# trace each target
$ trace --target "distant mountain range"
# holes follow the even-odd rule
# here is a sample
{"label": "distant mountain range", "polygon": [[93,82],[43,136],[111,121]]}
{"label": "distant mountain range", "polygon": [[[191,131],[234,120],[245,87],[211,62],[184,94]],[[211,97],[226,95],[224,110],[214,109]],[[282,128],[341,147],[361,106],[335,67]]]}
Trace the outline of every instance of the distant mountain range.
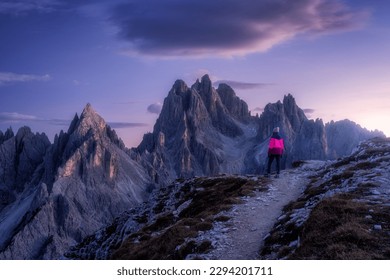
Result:
{"label": "distant mountain range", "polygon": [[0,259],[59,259],[70,247],[76,245],[89,235],[109,224],[122,213],[147,201],[151,194],[155,196],[176,179],[223,174],[258,174],[263,172],[266,157],[267,143],[273,128],[278,125],[287,145],[282,167],[289,168],[294,161],[313,159],[322,160],[333,159],[349,154],[360,141],[378,136],[385,137],[380,131],[369,131],[348,120],[325,124],[320,120],[309,120],[290,94],[284,97],[283,101],[266,105],[263,113],[259,116],[251,116],[246,103],[238,97],[229,85],[221,83],[216,90],[209,78],[207,74],[190,87],[180,80],[176,81],[164,102],[162,110],[152,133],[146,134],[138,148],[127,149],[116,134],[94,110],[90,104],[86,105],[80,117],[76,114],[67,132],[60,131],[52,144],[45,134],[34,133],[27,127],[21,127],[15,135],[11,129],[0,133]]}
{"label": "distant mountain range", "polygon": [[259,173],[263,171],[267,156],[268,140],[275,126],[280,126],[281,135],[285,140],[286,151],[282,159],[283,166],[289,168],[294,161],[310,159],[322,160],[333,159],[349,154],[360,141],[378,136],[384,137],[384,133],[377,131],[369,131],[348,120],[328,123],[324,125],[322,120],[309,120],[297,105],[294,98],[291,94],[284,96],[283,102],[270,103],[266,105],[263,112],[259,117],[251,116],[246,103],[237,96],[232,88],[226,84],[220,84],[217,89],[213,88],[209,76],[205,75],[189,88],[183,81],[176,81],[164,102],[162,110],[154,128],[153,132],[145,135],[141,144],[133,151],[146,163],[145,167],[153,179],[159,183],[167,183],[178,177],[207,176],[224,173],[233,174]]}

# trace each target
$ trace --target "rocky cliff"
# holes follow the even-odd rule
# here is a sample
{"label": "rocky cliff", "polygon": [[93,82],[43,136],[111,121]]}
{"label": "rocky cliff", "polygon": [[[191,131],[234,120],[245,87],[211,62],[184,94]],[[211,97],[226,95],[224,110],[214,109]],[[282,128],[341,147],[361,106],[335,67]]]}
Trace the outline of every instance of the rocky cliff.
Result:
{"label": "rocky cliff", "polygon": [[267,104],[262,114],[258,117],[251,116],[246,103],[237,96],[231,87],[225,84],[220,84],[218,89],[213,88],[209,76],[206,75],[189,87],[181,80],[176,81],[164,102],[162,110],[152,133],[146,134],[141,144],[133,152],[143,159],[144,165],[151,176],[158,183],[168,183],[178,177],[206,176],[224,173],[235,174],[262,173],[267,160],[268,141],[274,127],[279,126],[284,139],[286,150],[281,162],[284,169],[290,167],[294,161],[313,159],[320,160],[333,159],[349,154],[359,142],[377,136],[384,137],[383,133],[376,131],[372,132],[362,128],[355,123],[346,121],[334,122],[325,125],[321,119],[309,120],[298,106],[294,98],[291,94],[284,96],[283,100]]}
{"label": "rocky cliff", "polygon": [[11,128],[4,133],[6,134],[0,133],[0,211],[9,204],[16,200],[17,196],[19,195],[29,188],[29,184],[33,184],[39,180],[40,173],[38,167],[44,162],[44,156],[49,148],[50,143],[45,134],[33,134],[28,127],[21,127],[15,136]]}
{"label": "rocky cliff", "polygon": [[221,173],[242,173],[245,167],[243,163],[245,154],[252,147],[257,128],[254,118],[250,116],[246,103],[238,98],[228,85],[220,85],[218,89],[213,88],[209,77],[205,75],[190,88],[181,80],[176,81],[164,102],[162,110],[152,133],[145,135],[141,144],[134,151],[149,164],[147,168],[157,183],[168,183],[178,177],[190,177],[198,175],[213,175]]}
{"label": "rocky cliff", "polygon": [[[334,161],[304,161],[297,168],[283,171],[280,179],[267,179],[262,176],[224,176],[202,177],[176,181],[156,193],[148,203],[130,210],[119,217],[109,226],[98,231],[67,252],[66,257],[71,259],[237,259],[225,253],[229,252],[241,259],[248,254],[232,252],[230,248],[239,251],[251,251],[248,246],[261,249],[254,257],[267,259],[388,259],[390,250],[389,242],[390,220],[389,176],[390,162],[390,138],[375,138],[362,142],[350,155]],[[274,206],[284,199],[287,205],[280,204],[280,210]],[[285,200],[285,196],[295,197],[292,201]],[[264,233],[258,227],[269,228]],[[276,213],[269,213],[272,208]],[[244,237],[238,235],[246,233]]]}
{"label": "rocky cliff", "polygon": [[41,135],[32,135],[29,129],[23,128],[14,136],[3,142],[0,147],[0,152],[8,158],[0,157],[7,165],[1,164],[2,184],[2,210],[0,214],[0,259],[58,259],[68,247],[81,241],[84,237],[110,222],[123,211],[144,201],[147,197],[147,188],[151,186],[148,176],[140,165],[130,158],[116,134],[88,103],[80,117],[76,115],[67,132],[61,132],[55,139],[54,144],[50,145],[46,137]]}
{"label": "rocky cliff", "polygon": [[[282,160],[283,167],[290,167],[294,161],[313,159],[321,160],[337,158],[349,154],[360,141],[376,136],[384,136],[383,133],[367,131],[351,121],[332,122],[324,125],[322,120],[309,120],[297,105],[293,96],[289,94],[280,101],[266,105],[263,113],[259,116],[251,116],[246,103],[238,97],[229,85],[221,84],[215,90],[209,77],[206,75],[189,87],[181,80],[176,81],[165,100],[161,113],[151,133],[146,134],[138,147],[128,150],[116,134],[94,110],[88,103],[80,116],[76,114],[67,132],[60,131],[52,145],[44,134],[33,134],[29,128],[23,126],[15,135],[11,129],[0,133],[0,259],[58,259],[72,246],[77,244],[100,228],[112,233],[119,229],[115,226],[103,228],[114,220],[125,223],[126,231],[114,236],[126,236],[143,223],[142,211],[147,212],[156,209],[158,215],[159,202],[175,194],[169,188],[176,179],[227,174],[262,174],[266,163],[268,141],[274,127],[279,126],[285,142],[286,150]],[[149,200],[146,208],[133,208],[146,200],[154,188],[153,198],[162,198]],[[104,258],[106,250],[89,256]],[[118,241],[106,240],[104,244],[113,244]],[[124,218],[120,214],[127,211],[128,215]],[[180,194],[182,190],[176,189],[175,193]]]}

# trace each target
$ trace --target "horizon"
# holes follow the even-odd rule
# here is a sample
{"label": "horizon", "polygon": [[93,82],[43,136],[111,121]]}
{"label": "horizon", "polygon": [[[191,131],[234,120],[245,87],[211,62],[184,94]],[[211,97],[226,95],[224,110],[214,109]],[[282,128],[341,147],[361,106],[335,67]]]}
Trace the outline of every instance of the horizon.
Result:
{"label": "horizon", "polygon": [[117,133],[127,147],[137,147],[145,133],[152,131],[164,101],[175,80],[180,79],[191,85],[204,74],[209,74],[214,86],[223,81],[231,86],[238,97],[246,102],[253,115],[260,113],[266,104],[282,100],[284,95],[291,93],[300,107],[309,119],[322,119],[324,123],[348,119],[371,131],[378,129],[389,137],[390,83],[387,78],[390,71],[388,48],[390,44],[390,3],[382,1],[342,0],[272,1],[188,1],[184,4],[179,0],[120,0],[106,1],[40,0],[7,1],[0,2],[0,35],[3,39],[0,45],[0,130],[4,132],[10,126],[16,132],[20,126],[29,126],[33,132],[46,133],[52,143],[55,134],[67,129],[75,113],[80,113],[87,103],[91,103],[93,107]]}

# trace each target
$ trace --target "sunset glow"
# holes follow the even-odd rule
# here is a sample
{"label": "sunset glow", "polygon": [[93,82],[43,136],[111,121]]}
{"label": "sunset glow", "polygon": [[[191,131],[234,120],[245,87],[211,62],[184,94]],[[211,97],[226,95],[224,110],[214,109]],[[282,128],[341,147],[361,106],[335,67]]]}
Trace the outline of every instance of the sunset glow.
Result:
{"label": "sunset glow", "polygon": [[8,0],[0,2],[0,130],[4,132],[10,125],[15,132],[20,126],[29,125],[34,132],[46,132],[51,140],[61,129],[66,130],[75,113],[79,113],[89,101],[96,110],[118,133],[129,147],[138,145],[144,133],[152,130],[164,99],[176,79],[183,79],[189,87],[203,74],[209,74],[216,86],[221,81],[229,83],[253,112],[269,103],[283,99],[284,94],[292,93],[301,109],[306,109],[310,118],[322,118],[325,122],[347,118],[371,130],[379,129],[390,136],[390,54],[390,20],[388,16],[390,5],[387,1],[318,0],[280,1],[259,1],[139,0],[91,1],[51,0]]}

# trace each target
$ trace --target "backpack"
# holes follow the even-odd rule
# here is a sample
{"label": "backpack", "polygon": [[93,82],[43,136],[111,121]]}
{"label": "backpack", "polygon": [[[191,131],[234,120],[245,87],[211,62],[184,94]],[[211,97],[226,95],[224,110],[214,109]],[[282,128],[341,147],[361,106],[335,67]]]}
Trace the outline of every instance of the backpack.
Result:
{"label": "backpack", "polygon": [[284,147],[284,142],[282,138],[280,139],[275,138],[271,138],[269,144],[269,146],[268,153],[272,154],[281,155],[283,153]]}

